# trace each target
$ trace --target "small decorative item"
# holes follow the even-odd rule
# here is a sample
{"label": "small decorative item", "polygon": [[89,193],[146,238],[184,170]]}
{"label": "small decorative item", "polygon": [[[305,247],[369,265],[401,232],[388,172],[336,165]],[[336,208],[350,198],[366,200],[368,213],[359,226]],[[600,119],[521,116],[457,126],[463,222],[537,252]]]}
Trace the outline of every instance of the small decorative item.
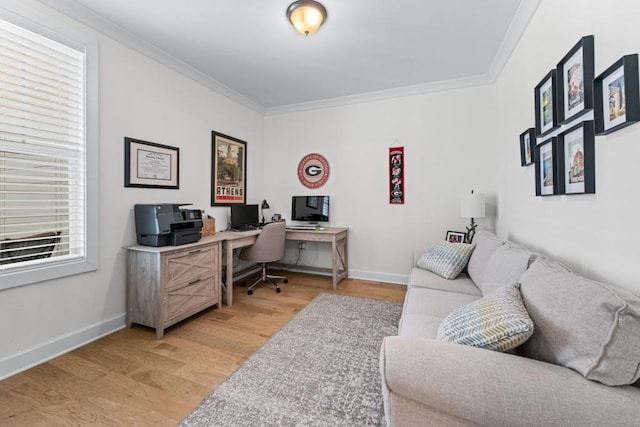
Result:
{"label": "small decorative item", "polygon": [[595,134],[593,121],[584,121],[562,133],[558,136],[557,147],[558,163],[558,194],[595,194]]}
{"label": "small decorative item", "polygon": [[624,56],[601,74],[594,80],[595,114],[595,134],[600,135],[611,133],[636,122],[640,121],[640,97],[638,67],[638,54]]}
{"label": "small decorative item", "polygon": [[399,146],[389,148],[389,204],[404,204],[404,198],[405,194],[404,189],[404,147]]}
{"label": "small decorative item", "polygon": [[581,38],[557,65],[558,93],[558,121],[561,123],[566,123],[589,111],[593,108],[594,51],[594,38],[592,34]]}
{"label": "small decorative item", "polygon": [[179,148],[173,147],[125,137],[125,187],[179,189]]}
{"label": "small decorative item", "polygon": [[303,157],[298,166],[298,177],[300,181],[305,187],[315,189],[313,188],[318,188],[325,184],[329,177],[329,173],[330,171],[328,162],[324,156],[316,153],[312,153]]}
{"label": "small decorative item", "polygon": [[521,167],[528,166],[534,163],[532,143],[535,147],[535,128],[530,128],[523,132],[520,136]]}
{"label": "small decorative item", "polygon": [[536,136],[544,136],[558,127],[557,98],[556,70],[554,69],[547,74],[534,89],[535,99],[535,114]]}
{"label": "small decorative item", "polygon": [[467,235],[465,232],[451,231],[447,231],[446,237],[446,241],[452,243],[464,243],[466,240]]}
{"label": "small decorative item", "polygon": [[211,206],[227,206],[246,203],[246,142],[214,131],[212,133],[212,163]]}
{"label": "small decorative item", "polygon": [[543,142],[535,147],[535,154],[534,156],[536,168],[536,176],[535,180],[536,186],[536,196],[545,196],[558,194],[557,183],[557,138],[553,137]]}

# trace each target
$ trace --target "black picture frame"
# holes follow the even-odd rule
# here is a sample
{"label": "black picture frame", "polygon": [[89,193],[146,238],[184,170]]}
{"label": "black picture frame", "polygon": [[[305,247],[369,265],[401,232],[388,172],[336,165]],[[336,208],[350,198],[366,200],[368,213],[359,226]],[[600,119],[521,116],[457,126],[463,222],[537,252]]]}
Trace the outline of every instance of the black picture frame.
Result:
{"label": "black picture frame", "polygon": [[212,130],[212,144],[211,157],[212,161],[211,172],[211,206],[222,206],[241,205],[246,204],[247,142]]}
{"label": "black picture frame", "polygon": [[557,138],[557,178],[558,194],[564,194],[568,195],[577,194],[595,194],[595,134],[594,121],[584,121],[574,126],[559,134]]}
{"label": "black picture frame", "polygon": [[594,80],[594,103],[595,135],[601,135],[608,134],[640,121],[640,94],[638,54],[624,56],[609,67]]}
{"label": "black picture frame", "polygon": [[467,242],[467,234],[466,232],[454,231],[447,231],[446,236],[446,241],[450,243],[463,243]]}
{"label": "black picture frame", "polygon": [[124,160],[125,164],[124,187],[179,189],[179,183],[180,163],[179,158],[180,148],[155,143],[127,137],[124,138],[125,147]]}
{"label": "black picture frame", "polygon": [[558,194],[557,175],[557,137],[552,137],[535,146],[535,156],[534,154],[536,173],[535,178],[536,192],[536,196],[550,196]]}
{"label": "black picture frame", "polygon": [[560,124],[565,124],[570,122],[593,109],[594,52],[594,35],[589,35],[581,38],[557,64],[558,120]]}
{"label": "black picture frame", "polygon": [[534,164],[534,148],[536,144],[535,128],[529,128],[524,132],[520,134],[520,148],[521,166],[523,167],[528,166]]}
{"label": "black picture frame", "polygon": [[546,135],[559,127],[558,122],[557,93],[557,85],[556,70],[554,69],[547,73],[534,89],[535,121],[536,136],[541,137]]}

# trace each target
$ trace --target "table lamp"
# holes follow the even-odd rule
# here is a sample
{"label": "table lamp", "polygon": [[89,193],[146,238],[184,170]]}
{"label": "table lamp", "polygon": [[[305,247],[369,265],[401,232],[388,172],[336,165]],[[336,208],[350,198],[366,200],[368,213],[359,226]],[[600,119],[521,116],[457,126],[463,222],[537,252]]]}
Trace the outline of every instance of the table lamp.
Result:
{"label": "table lamp", "polygon": [[477,227],[477,223],[475,223],[474,218],[481,218],[485,217],[485,195],[480,193],[475,193],[471,189],[471,193],[463,195],[461,199],[460,216],[466,218],[471,218],[470,226],[466,226],[467,232],[467,239],[468,243],[472,243],[475,232]]}
{"label": "table lamp", "polygon": [[270,207],[266,199],[263,199],[261,206],[262,216],[262,224],[265,224],[264,210],[266,209],[270,209]]}

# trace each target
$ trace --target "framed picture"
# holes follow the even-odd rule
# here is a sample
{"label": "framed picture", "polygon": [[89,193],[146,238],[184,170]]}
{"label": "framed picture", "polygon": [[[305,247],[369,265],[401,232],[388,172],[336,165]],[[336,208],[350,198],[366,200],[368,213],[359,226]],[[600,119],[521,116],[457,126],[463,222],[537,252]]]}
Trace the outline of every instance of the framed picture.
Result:
{"label": "framed picture", "polygon": [[636,122],[640,120],[640,96],[638,68],[638,54],[624,56],[596,78],[594,82],[594,91],[595,105],[594,109],[595,125],[595,134],[601,135],[613,132]]}
{"label": "framed picture", "polygon": [[447,231],[446,236],[446,241],[452,243],[462,243],[466,242],[466,236],[467,236],[465,232],[451,231]]}
{"label": "framed picture", "polygon": [[534,89],[535,101],[535,112],[536,136],[544,136],[558,127],[557,94],[556,70],[554,69],[547,74]]}
{"label": "framed picture", "polygon": [[534,154],[532,146],[536,145],[535,128],[530,128],[523,132],[520,136],[520,144],[521,162],[521,166],[528,166],[534,163],[534,159],[533,156]]}
{"label": "framed picture", "polygon": [[558,189],[556,184],[557,180],[557,137],[551,137],[535,147],[535,152],[534,157],[536,168],[536,175],[535,179],[536,189],[536,196],[545,196],[558,194]]}
{"label": "framed picture", "polygon": [[179,148],[154,143],[131,138],[125,136],[125,187],[179,189]]}
{"label": "framed picture", "polygon": [[559,133],[557,142],[558,146],[557,150],[558,162],[558,194],[591,194],[595,193],[595,133],[593,121],[584,121],[560,134]]}
{"label": "framed picture", "polygon": [[212,151],[211,206],[227,206],[246,203],[246,142],[214,131],[212,133]]}
{"label": "framed picture", "polygon": [[561,123],[566,123],[593,109],[594,52],[594,38],[592,34],[581,38],[562,59],[557,66],[558,92],[558,121]]}

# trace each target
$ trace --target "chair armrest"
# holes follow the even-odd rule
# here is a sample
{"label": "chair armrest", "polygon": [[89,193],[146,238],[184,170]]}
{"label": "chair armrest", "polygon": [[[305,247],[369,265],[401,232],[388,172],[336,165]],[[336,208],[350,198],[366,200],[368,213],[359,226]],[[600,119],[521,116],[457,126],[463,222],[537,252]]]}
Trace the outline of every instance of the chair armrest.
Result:
{"label": "chair armrest", "polygon": [[514,355],[427,339],[404,337],[386,337],[382,345],[381,354],[381,367],[383,386],[391,393],[395,393],[460,418],[483,425],[541,425],[556,426],[637,425],[640,420],[640,389],[632,386],[610,387],[584,378],[579,374],[567,368]]}

